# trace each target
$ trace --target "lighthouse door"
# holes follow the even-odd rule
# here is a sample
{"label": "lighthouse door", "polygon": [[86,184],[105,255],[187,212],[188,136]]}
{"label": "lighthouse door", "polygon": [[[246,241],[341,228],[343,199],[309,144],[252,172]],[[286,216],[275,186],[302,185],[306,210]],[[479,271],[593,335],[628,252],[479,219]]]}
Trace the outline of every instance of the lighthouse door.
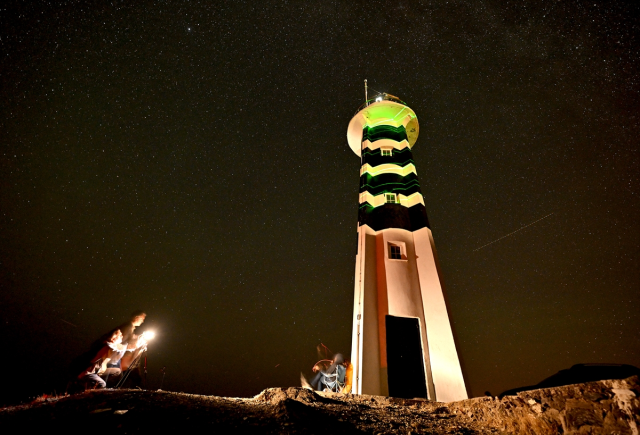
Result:
{"label": "lighthouse door", "polygon": [[387,361],[389,396],[403,398],[427,398],[427,394],[422,347],[420,335],[419,322],[418,318],[409,318],[386,315],[386,329]]}

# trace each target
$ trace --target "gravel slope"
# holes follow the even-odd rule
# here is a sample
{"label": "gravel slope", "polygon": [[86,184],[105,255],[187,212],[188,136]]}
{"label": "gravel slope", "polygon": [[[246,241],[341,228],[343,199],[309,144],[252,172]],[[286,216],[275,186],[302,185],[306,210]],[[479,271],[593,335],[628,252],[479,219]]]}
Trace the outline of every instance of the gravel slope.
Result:
{"label": "gravel slope", "polygon": [[27,404],[0,409],[0,433],[34,434],[38,433],[87,434],[182,434],[196,431],[214,434],[446,434],[482,435],[487,434],[600,434],[639,435],[640,387],[638,376],[626,379],[595,382],[521,392],[517,396],[485,397],[449,403],[443,403],[363,395],[319,394],[303,388],[270,388],[252,398],[229,398],[160,391],[130,390],[99,390],[58,398],[41,399]]}

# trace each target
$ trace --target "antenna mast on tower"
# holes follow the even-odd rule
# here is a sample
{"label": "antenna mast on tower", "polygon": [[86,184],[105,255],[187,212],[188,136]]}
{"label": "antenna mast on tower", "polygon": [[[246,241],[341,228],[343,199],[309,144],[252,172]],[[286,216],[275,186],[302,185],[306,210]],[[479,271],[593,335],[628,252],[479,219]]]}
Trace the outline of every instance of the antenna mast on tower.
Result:
{"label": "antenna mast on tower", "polygon": [[364,79],[365,95],[365,105],[367,104],[368,98],[368,94],[367,79]]}

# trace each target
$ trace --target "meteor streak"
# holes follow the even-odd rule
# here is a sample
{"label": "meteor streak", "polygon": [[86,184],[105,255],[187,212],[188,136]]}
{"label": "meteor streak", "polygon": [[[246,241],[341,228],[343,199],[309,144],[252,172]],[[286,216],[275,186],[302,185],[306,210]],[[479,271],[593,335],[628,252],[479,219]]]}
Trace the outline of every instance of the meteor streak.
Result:
{"label": "meteor streak", "polygon": [[512,235],[526,228],[531,226],[540,221],[541,221],[554,214],[555,213],[551,213],[535,221],[516,230],[491,242],[473,250],[473,252],[477,251]]}

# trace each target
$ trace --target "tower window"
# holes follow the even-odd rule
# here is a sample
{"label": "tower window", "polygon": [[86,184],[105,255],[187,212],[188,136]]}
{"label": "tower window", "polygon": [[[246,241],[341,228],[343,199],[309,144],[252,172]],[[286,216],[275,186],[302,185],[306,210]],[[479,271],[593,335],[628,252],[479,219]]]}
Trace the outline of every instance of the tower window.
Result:
{"label": "tower window", "polygon": [[381,149],[381,155],[384,156],[388,156],[388,157],[392,156],[392,150],[390,149]]}
{"label": "tower window", "polygon": [[385,202],[388,204],[394,204],[398,203],[397,199],[397,195],[393,193],[386,193],[385,196]]}
{"label": "tower window", "polygon": [[389,260],[407,260],[406,247],[406,243],[399,241],[387,242],[388,248],[388,252],[387,256]]}

